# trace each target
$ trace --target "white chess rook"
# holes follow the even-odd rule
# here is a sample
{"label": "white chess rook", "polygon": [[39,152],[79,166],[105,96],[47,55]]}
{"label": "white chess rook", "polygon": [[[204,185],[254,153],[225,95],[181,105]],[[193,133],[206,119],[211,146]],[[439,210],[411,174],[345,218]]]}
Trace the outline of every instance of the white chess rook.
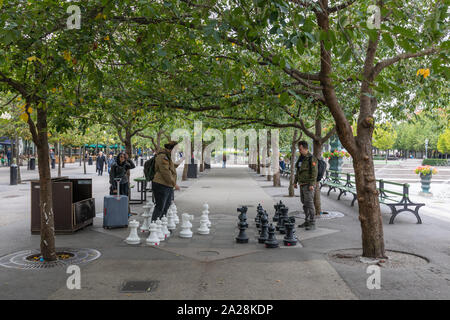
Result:
{"label": "white chess rook", "polygon": [[182,214],[182,219],[181,228],[182,230],[179,235],[183,238],[191,238],[193,234],[191,230],[192,224],[191,225],[190,221],[193,221],[194,217],[195,216],[184,213]]}
{"label": "white chess rook", "polygon": [[147,219],[151,216],[149,212],[150,212],[151,206],[145,205],[143,206],[144,210],[143,214],[141,216],[144,218],[143,223],[140,228],[141,232],[143,232],[148,231],[149,227],[149,219]]}
{"label": "white chess rook", "polygon": [[156,246],[160,244],[160,242],[157,232],[158,234],[158,228],[156,224],[157,223],[152,222],[149,227],[150,233],[149,237],[147,238],[146,243],[149,245]]}
{"label": "white chess rook", "polygon": [[125,242],[129,244],[140,244],[141,241],[137,233],[137,230],[139,226],[139,222],[135,220],[133,220],[129,222],[130,233],[128,237],[128,238],[125,239]]}

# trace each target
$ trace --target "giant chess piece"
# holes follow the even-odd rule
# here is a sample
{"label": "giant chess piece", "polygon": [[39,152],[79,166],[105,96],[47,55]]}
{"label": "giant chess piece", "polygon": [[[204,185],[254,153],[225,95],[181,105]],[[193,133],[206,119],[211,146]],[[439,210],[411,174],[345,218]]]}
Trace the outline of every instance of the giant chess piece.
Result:
{"label": "giant chess piece", "polygon": [[150,245],[156,246],[160,244],[160,241],[158,235],[158,228],[156,224],[157,223],[151,222],[149,228],[150,233],[148,239],[147,237],[146,242],[149,246]]}
{"label": "giant chess piece", "polygon": [[266,212],[265,211],[262,207],[263,206],[258,205],[257,212],[257,214],[255,218],[256,226],[259,229],[261,226],[261,219],[262,215]]}
{"label": "giant chess piece", "polygon": [[265,242],[265,247],[268,248],[278,248],[279,246],[278,240],[276,239],[275,234],[275,228],[271,223],[268,229],[268,238]]}
{"label": "giant chess piece", "polygon": [[248,243],[249,239],[245,231],[248,226],[249,225],[245,222],[244,217],[246,220],[245,213],[243,217],[241,212],[241,215],[239,216],[240,220],[238,227],[239,227],[239,233],[237,237],[235,238],[237,243]]}
{"label": "giant chess piece", "polygon": [[286,235],[283,240],[284,245],[287,246],[295,246],[297,243],[297,238],[295,232],[295,217],[290,217],[285,223]]}
{"label": "giant chess piece", "polygon": [[200,218],[200,226],[198,230],[197,231],[199,234],[206,235],[210,233],[210,231],[207,225],[208,224],[208,220],[206,215],[203,214]]}
{"label": "giant chess piece", "polygon": [[191,229],[192,225],[189,221],[193,221],[194,217],[193,215],[190,215],[186,213],[183,213],[182,216],[181,227],[182,231],[180,232],[179,236],[183,238],[192,238],[193,233],[192,233]]}
{"label": "giant chess piece", "polygon": [[165,240],[165,236],[162,229],[162,220],[161,222],[160,218],[157,218],[156,222],[157,228],[157,234],[160,240],[160,241],[164,241]]}
{"label": "giant chess piece", "polygon": [[177,208],[174,202],[172,202],[172,204],[170,206],[172,209],[174,221],[176,225],[180,223],[179,218],[177,214]]}
{"label": "giant chess piece", "polygon": [[140,244],[141,241],[137,233],[137,230],[139,226],[139,222],[135,220],[133,220],[129,222],[130,233],[128,237],[125,240],[126,243],[131,244]]}
{"label": "giant chess piece", "polygon": [[257,214],[255,218],[255,222],[257,222],[258,223],[261,217],[261,215],[263,211],[263,206],[262,208],[261,204],[258,204],[257,208],[256,211],[257,209]]}
{"label": "giant chess piece", "polygon": [[162,231],[165,237],[166,240],[169,236],[170,238],[170,231],[169,231],[167,226],[168,224],[168,218],[164,215],[161,220],[162,224]]}
{"label": "giant chess piece", "polygon": [[269,225],[268,222],[268,216],[265,212],[261,217],[261,231],[258,240],[259,243],[265,243],[266,240],[268,240],[268,235],[269,237],[268,230]]}
{"label": "giant chess piece", "polygon": [[285,224],[286,220],[288,220],[288,212],[289,208],[287,207],[281,207],[280,210],[280,214],[278,220],[277,226],[276,228],[281,234],[285,234],[286,233]]}
{"label": "giant chess piece", "polygon": [[167,229],[171,231],[176,229],[175,218],[174,219],[174,214],[171,207],[170,206],[168,210],[168,214],[167,216],[168,220]]}
{"label": "giant chess piece", "polygon": [[237,209],[238,213],[239,211],[240,213],[238,217],[239,219],[238,228],[242,222],[244,226],[246,228],[248,228],[248,223],[246,222],[247,218],[246,213],[248,209],[246,206],[242,206],[242,207]]}
{"label": "giant chess piece", "polygon": [[204,211],[203,209],[202,215],[206,215],[207,221],[207,226],[208,228],[211,227],[211,223],[209,219],[209,206],[206,202],[203,206]]}
{"label": "giant chess piece", "polygon": [[279,217],[280,213],[280,208],[286,206],[282,203],[281,199],[280,202],[274,205],[275,213],[274,217],[273,218],[273,222],[278,222]]}
{"label": "giant chess piece", "polygon": [[150,222],[150,218],[152,215],[150,210],[153,208],[153,204],[151,205],[144,205],[143,207],[144,211],[142,215],[141,215],[144,219],[140,229],[141,232],[145,232],[148,231]]}

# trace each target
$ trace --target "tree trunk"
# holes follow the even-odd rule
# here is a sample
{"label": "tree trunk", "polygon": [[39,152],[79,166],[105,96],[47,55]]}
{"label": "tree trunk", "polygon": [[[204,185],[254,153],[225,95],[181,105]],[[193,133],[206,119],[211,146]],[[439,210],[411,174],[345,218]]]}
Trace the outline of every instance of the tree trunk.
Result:
{"label": "tree trunk", "polygon": [[266,161],[267,165],[267,181],[271,181],[272,177],[271,173],[270,155],[271,137],[270,130],[267,134],[267,147],[266,149],[267,153],[267,157]]}
{"label": "tree trunk", "polygon": [[53,261],[57,259],[55,248],[54,225],[54,221],[52,197],[52,188],[49,159],[49,151],[47,131],[47,111],[42,108],[37,108],[37,136],[33,137],[38,141],[34,141],[37,149],[39,163],[38,164],[40,187],[40,212],[41,228],[40,232],[41,240],[40,247],[43,258],[47,261]]}
{"label": "tree trunk", "polygon": [[65,148],[61,143],[61,145],[62,153],[61,151],[62,157],[62,168],[65,168]]}
{"label": "tree trunk", "polygon": [[19,144],[19,137],[17,133],[16,132],[15,139],[15,145],[16,155],[17,173],[17,183],[20,184],[21,182],[20,164]]}
{"label": "tree trunk", "polygon": [[84,146],[83,149],[83,162],[84,170],[84,174],[87,174],[86,165],[86,146]]}
{"label": "tree trunk", "polygon": [[[297,139],[298,131],[294,129],[294,133],[291,145],[290,169],[289,184],[289,197],[294,197],[295,195],[294,183],[295,177],[295,169],[296,171],[295,164],[295,156]],[[300,138],[302,135],[302,133],[300,133]]]}
{"label": "tree trunk", "polygon": [[[320,197],[321,197],[320,187],[320,183],[318,182],[317,182],[315,187],[314,200],[315,211],[315,215],[320,215],[321,211],[322,213],[321,206],[321,201]],[[313,155],[319,160],[321,157],[323,142],[322,142],[315,139],[313,141]]]}
{"label": "tree trunk", "polygon": [[82,148],[80,145],[79,155],[80,159],[79,157],[79,166],[82,166],[82,157],[81,159],[82,155]]}
{"label": "tree trunk", "polygon": [[260,150],[259,137],[257,140],[257,163],[256,170],[257,174],[260,174],[261,173],[261,169],[260,154]]}
{"label": "tree trunk", "polygon": [[60,141],[57,142],[58,156],[58,177],[61,177],[61,158],[62,160],[61,153],[61,145]]}
{"label": "tree trunk", "polygon": [[184,181],[188,180],[187,176],[188,170],[188,166],[187,159],[185,159],[184,168],[183,167],[182,181]]}

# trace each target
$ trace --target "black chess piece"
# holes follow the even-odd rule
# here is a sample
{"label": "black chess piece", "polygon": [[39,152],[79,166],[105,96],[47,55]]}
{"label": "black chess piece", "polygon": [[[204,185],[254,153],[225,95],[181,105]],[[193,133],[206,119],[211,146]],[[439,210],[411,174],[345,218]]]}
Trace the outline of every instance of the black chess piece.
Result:
{"label": "black chess piece", "polygon": [[280,214],[278,220],[277,226],[276,228],[281,234],[285,234],[286,232],[285,227],[285,223],[287,219],[288,221],[288,212],[289,208],[287,207],[281,207],[280,210]]}
{"label": "black chess piece", "polygon": [[245,231],[247,227],[245,225],[245,221],[243,220],[241,220],[239,224],[239,235],[235,238],[237,243],[248,243],[249,239]]}
{"label": "black chess piece", "polygon": [[275,234],[275,228],[271,223],[270,226],[268,228],[268,238],[265,242],[265,247],[268,248],[278,248],[279,246],[278,240],[276,239]]}
{"label": "black chess piece", "polygon": [[240,213],[238,217],[240,221],[238,224],[238,227],[242,221],[243,223],[245,228],[248,228],[248,223],[246,222],[247,218],[246,213],[248,209],[246,206],[242,206],[242,207],[237,209],[238,213],[239,211]]}
{"label": "black chess piece", "polygon": [[256,227],[259,229],[261,226],[261,218],[265,211],[261,206],[260,208],[258,208],[257,216],[255,217]]}
{"label": "black chess piece", "polygon": [[260,220],[262,212],[263,212],[263,208],[260,203],[259,205],[258,203],[257,210],[257,214],[255,218],[255,222],[258,222]]}
{"label": "black chess piece", "polygon": [[280,212],[280,208],[284,206],[286,206],[282,203],[281,199],[280,202],[274,205],[275,213],[274,217],[273,218],[273,222],[278,222]]}
{"label": "black chess piece", "polygon": [[258,240],[259,243],[265,243],[266,239],[267,240],[269,235],[268,232],[269,225],[268,224],[268,216],[267,214],[263,214],[261,217],[261,231]]}
{"label": "black chess piece", "polygon": [[295,217],[290,217],[285,223],[284,225],[286,230],[286,235],[283,240],[284,245],[287,246],[294,246],[296,245],[298,240],[297,239],[295,232]]}

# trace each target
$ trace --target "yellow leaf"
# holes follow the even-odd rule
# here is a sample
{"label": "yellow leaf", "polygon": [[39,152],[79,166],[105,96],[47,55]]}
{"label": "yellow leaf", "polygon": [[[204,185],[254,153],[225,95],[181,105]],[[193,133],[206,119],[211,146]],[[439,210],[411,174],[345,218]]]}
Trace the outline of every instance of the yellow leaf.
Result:
{"label": "yellow leaf", "polygon": [[106,36],[104,39],[104,40],[109,41],[110,40],[109,36]]}
{"label": "yellow leaf", "polygon": [[56,88],[52,88],[52,92],[54,93],[58,90]]}
{"label": "yellow leaf", "polygon": [[25,122],[29,121],[28,120],[28,115],[25,113],[24,113],[20,115],[20,119],[24,121]]}
{"label": "yellow leaf", "polygon": [[30,106],[27,110],[28,113],[31,114],[33,110]]}
{"label": "yellow leaf", "polygon": [[37,57],[35,56],[30,56],[32,57],[28,57],[27,60],[31,62],[34,61],[38,60],[37,59]]}

